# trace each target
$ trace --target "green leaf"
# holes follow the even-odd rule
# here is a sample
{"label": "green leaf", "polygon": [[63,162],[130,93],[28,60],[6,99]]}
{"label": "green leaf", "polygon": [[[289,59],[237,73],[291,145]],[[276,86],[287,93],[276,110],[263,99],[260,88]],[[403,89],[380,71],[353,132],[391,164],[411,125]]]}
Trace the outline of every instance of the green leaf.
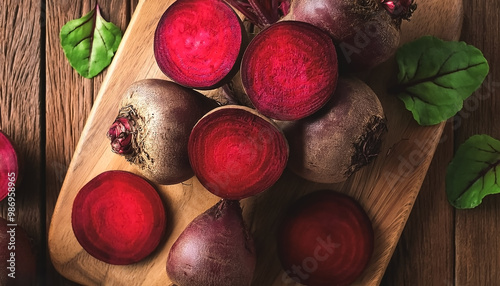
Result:
{"label": "green leaf", "polygon": [[86,78],[91,78],[97,75],[109,65],[122,39],[122,32],[117,26],[110,22],[105,21],[100,13],[99,7],[97,4],[96,7],[82,18],[69,21],[61,28],[60,35],[60,42],[67,58],[71,66],[82,76]]}
{"label": "green leaf", "polygon": [[395,90],[407,109],[412,112],[414,119],[421,125],[435,125],[452,117],[463,108],[463,102],[481,85],[489,71],[489,66],[481,51],[474,47],[463,42],[453,41],[444,41],[432,36],[424,36],[399,48],[396,54],[396,59],[398,66],[398,84]]}
{"label": "green leaf", "polygon": [[483,198],[487,195],[500,193],[500,141],[497,140],[487,135],[475,135],[471,137],[459,147],[455,156],[448,166],[446,176],[446,191],[448,200],[454,207],[462,209],[467,208],[473,208],[477,206],[481,203]]}

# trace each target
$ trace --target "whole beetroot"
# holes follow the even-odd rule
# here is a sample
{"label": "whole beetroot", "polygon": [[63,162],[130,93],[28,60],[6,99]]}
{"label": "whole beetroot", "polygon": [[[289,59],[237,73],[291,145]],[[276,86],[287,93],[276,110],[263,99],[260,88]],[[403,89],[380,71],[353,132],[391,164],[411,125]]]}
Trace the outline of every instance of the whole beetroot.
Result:
{"label": "whole beetroot", "polygon": [[353,77],[340,77],[335,94],[326,106],[312,116],[296,121],[287,123],[282,127],[289,144],[290,152],[288,167],[295,173],[308,180],[321,183],[335,183],[344,181],[352,174],[376,157],[381,146],[382,138],[387,129],[383,108],[377,96],[370,87],[360,80]]}
{"label": "whole beetroot", "polygon": [[125,157],[130,162],[138,166],[143,175],[153,182],[167,185],[179,183],[193,176],[187,153],[187,144],[191,130],[198,120],[211,109],[218,106],[217,102],[191,89],[185,88],[174,82],[158,79],[146,79],[134,83],[127,89],[121,102],[118,115],[108,131],[107,135],[111,142],[112,151]]}
{"label": "whole beetroot", "polygon": [[280,20],[295,20],[309,23],[327,32],[333,39],[338,50],[339,62],[345,69],[359,71],[372,68],[386,60],[395,53],[400,41],[400,25],[403,19],[408,20],[416,8],[415,0],[275,0],[263,1],[241,0],[228,0],[229,3],[239,10],[251,21],[261,27],[266,27]]}
{"label": "whole beetroot", "polygon": [[242,211],[238,200],[221,200],[215,205],[194,219],[185,229],[171,247],[167,260],[166,269],[169,277],[176,286],[249,286],[252,280],[256,264],[255,250],[253,240],[247,230],[242,217]]}
{"label": "whole beetroot", "polygon": [[297,20],[310,23],[328,32],[334,40],[338,49],[339,61],[345,65],[351,70],[357,71],[373,67],[385,61],[395,53],[400,41],[400,27],[402,19],[409,19],[416,6],[412,0],[401,1],[397,0],[386,1],[374,0],[339,0],[335,1],[329,0],[296,0],[291,2],[290,11],[283,19]]}

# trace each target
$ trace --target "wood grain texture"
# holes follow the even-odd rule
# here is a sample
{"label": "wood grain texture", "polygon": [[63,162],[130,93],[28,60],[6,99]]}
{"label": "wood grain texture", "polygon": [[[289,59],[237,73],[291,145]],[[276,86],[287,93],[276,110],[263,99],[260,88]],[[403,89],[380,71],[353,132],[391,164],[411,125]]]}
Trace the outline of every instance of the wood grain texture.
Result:
{"label": "wood grain texture", "polygon": [[[217,201],[215,197],[202,188],[195,178],[178,185],[157,187],[168,208],[168,212],[171,222],[166,242],[151,256],[138,264],[123,266],[108,265],[95,259],[82,250],[71,231],[70,210],[74,197],[83,184],[104,170],[121,169],[135,171],[133,167],[109,151],[108,143],[104,134],[116,115],[119,97],[131,82],[148,77],[164,77],[155,65],[152,50],[138,48],[151,45],[155,25],[161,14],[172,1],[146,1],[140,3],[124,38],[124,44],[118,52],[103,82],[71,162],[55,208],[49,233],[49,247],[51,258],[57,270],[65,276],[82,284],[119,283],[129,281],[136,285],[159,285],[169,282],[163,267],[170,246],[190,220]],[[386,139],[381,154],[374,163],[356,174],[343,184],[323,185],[306,182],[288,173],[273,188],[258,196],[243,201],[244,215],[256,238],[259,251],[259,264],[254,285],[286,285],[274,252],[273,239],[265,235],[273,232],[283,210],[299,196],[318,189],[328,188],[343,191],[358,199],[365,208],[374,223],[376,236],[376,249],[371,263],[364,276],[358,281],[358,285],[375,285],[379,283],[411,210],[440,137],[444,124],[426,128],[418,126],[395,98],[384,93],[393,71],[394,64],[390,62],[367,79],[380,97],[385,109],[389,111],[389,135]],[[405,28],[407,40],[426,34],[444,35],[451,39],[459,34],[461,6],[458,0],[455,5],[444,6],[440,1],[427,1],[425,6]],[[450,13],[457,22],[440,22],[440,13]]]}
{"label": "wood grain texture", "polygon": [[[19,224],[27,229],[41,258],[46,249],[44,215],[49,221],[66,172],[94,100],[107,72],[93,80],[84,80],[74,75],[58,47],[58,30],[65,21],[80,16],[94,5],[94,1],[44,0],[31,2],[8,0],[0,2],[0,128],[10,134],[23,155],[23,162],[26,168],[23,183],[18,185],[19,199],[16,206]],[[476,96],[470,99],[465,113],[460,114],[445,127],[444,133],[449,139],[439,144],[404,231],[381,285],[423,285],[463,286],[474,285],[500,285],[499,269],[500,261],[497,235],[499,232],[500,200],[498,196],[487,197],[483,206],[471,211],[457,211],[450,209],[443,200],[444,188],[443,173],[456,146],[473,134],[486,133],[500,139],[500,129],[499,100],[496,95],[500,87],[498,46],[500,46],[499,4],[497,0],[463,0],[465,17],[461,38],[483,50],[490,63],[491,72],[485,85]],[[99,0],[104,15],[124,28],[128,22],[121,22],[121,15],[128,14],[128,21],[139,0],[122,1]],[[48,280],[44,281],[42,272],[39,285],[74,285],[49,266],[46,268]],[[6,202],[0,202],[0,214],[6,216]],[[40,260],[40,270],[51,263]],[[444,13],[441,18],[447,21],[454,18]],[[54,126],[45,128],[44,117],[49,122]],[[428,1],[417,0],[421,7]],[[40,68],[45,69],[45,74],[40,74]],[[50,160],[44,161],[45,153]]]}
{"label": "wood grain texture", "polygon": [[[500,285],[500,278],[498,270],[500,263],[499,241],[495,238],[500,230],[499,220],[500,200],[498,196],[489,196],[482,205],[473,210],[453,210],[445,203],[440,203],[445,192],[444,181],[444,174],[437,176],[430,171],[419,195],[416,206],[421,202],[422,209],[413,211],[402,237],[401,242],[386,273],[383,285],[459,285]],[[500,9],[498,1],[490,1],[464,0],[464,19],[461,40],[480,48],[490,64],[490,73],[482,87],[464,103],[464,109],[448,122],[449,131],[445,132],[446,137],[442,141],[430,168],[443,173],[451,159],[450,154],[471,135],[484,133],[500,139],[499,118],[499,109],[500,99],[496,96],[500,87],[500,75],[498,69],[500,58],[497,53],[500,42],[500,35],[498,13]],[[421,213],[428,212],[434,216],[432,220],[424,221]],[[444,249],[432,252],[433,244],[440,244]],[[423,206],[439,203],[440,208],[427,209]],[[414,231],[415,227],[421,231]]]}
{"label": "wood grain texture", "polygon": [[[86,120],[97,96],[97,92],[106,74],[107,70],[92,79],[86,79],[78,75],[76,71],[72,69],[67,60],[60,45],[59,34],[61,27],[68,21],[82,17],[95,7],[96,1],[73,1],[62,0],[47,2],[45,8],[46,36],[46,75],[46,97],[45,101],[46,119],[46,139],[45,153],[46,159],[45,163],[46,179],[45,185],[46,195],[46,210],[47,232],[55,204],[70,162],[83,129]],[[138,0],[125,1],[113,0],[100,0],[99,3],[102,15],[105,19],[114,23],[124,32],[127,27]],[[47,263],[48,285],[73,284],[56,274],[51,263]]]}
{"label": "wood grain texture", "polygon": [[[498,16],[500,5],[498,1],[487,3],[475,0],[464,1],[466,11],[471,11],[463,21],[467,32],[462,33],[462,39],[480,49],[490,63],[490,73],[482,87],[464,103],[464,109],[457,116],[454,122],[456,129],[455,133],[456,147],[474,134],[487,134],[500,140],[500,123],[499,119],[500,101],[498,94],[500,90],[500,72],[499,68],[500,57],[498,53],[500,42],[500,20]],[[483,204],[472,210],[456,210],[456,285],[498,285],[500,281],[500,242],[498,238],[500,231],[500,196],[488,196],[483,200]]]}
{"label": "wood grain texture", "polygon": [[455,249],[454,238],[454,210],[448,202],[444,190],[444,181],[446,166],[453,156],[453,148],[449,147],[453,145],[453,131],[452,124],[448,123],[445,127],[444,131],[416,201],[396,249],[382,281],[381,285],[413,286],[418,285],[436,285],[449,286],[454,285],[454,264],[455,260],[454,253]]}
{"label": "wood grain texture", "polygon": [[[43,279],[43,267],[44,263],[41,259],[45,247],[42,214],[43,189],[39,183],[42,179],[43,145],[41,125],[42,121],[42,111],[41,102],[43,98],[41,91],[40,65],[41,51],[41,8],[37,2],[29,1],[8,0],[0,2],[0,125],[0,130],[4,131],[12,140],[18,151],[22,165],[18,175],[19,180],[16,185],[15,200],[15,223],[26,230],[28,234],[33,240],[33,246],[39,259],[38,267],[40,279]],[[0,212],[2,217],[7,217],[8,203],[6,198],[0,204]],[[1,246],[7,248],[6,244]]]}

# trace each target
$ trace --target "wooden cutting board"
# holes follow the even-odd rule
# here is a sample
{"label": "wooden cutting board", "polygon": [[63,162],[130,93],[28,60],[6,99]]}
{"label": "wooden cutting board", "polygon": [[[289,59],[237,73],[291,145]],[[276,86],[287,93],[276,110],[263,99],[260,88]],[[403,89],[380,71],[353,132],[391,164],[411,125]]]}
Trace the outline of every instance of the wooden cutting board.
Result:
{"label": "wooden cutting board", "polygon": [[[120,96],[132,82],[146,78],[165,78],[157,66],[153,54],[153,37],[156,24],[164,11],[174,0],[144,0],[138,5],[118,51],[103,83],[70,165],[55,208],[50,227],[48,241],[51,260],[58,271],[70,280],[86,285],[170,285],[165,269],[166,258],[171,245],[189,222],[195,217],[217,202],[218,198],[206,191],[195,178],[174,186],[156,186],[167,208],[168,224],[166,237],[157,250],[145,260],[135,264],[124,266],[110,265],[97,260],[84,251],[75,238],[71,226],[71,210],[73,201],[80,188],[92,178],[104,171],[118,169],[136,172],[136,169],[119,156],[111,153],[106,133],[117,114]],[[382,150],[376,160],[343,183],[330,185],[311,183],[297,177],[286,171],[274,187],[255,197],[243,200],[244,217],[254,236],[258,252],[258,264],[253,285],[288,285],[275,253],[274,231],[283,210],[296,199],[306,193],[322,189],[331,189],[347,193],[357,199],[366,210],[372,220],[375,232],[375,250],[369,266],[355,285],[378,285],[386,268],[409,215],[437,145],[440,140],[444,124],[428,127],[418,126],[399,99],[385,92],[395,73],[395,64],[392,60],[363,77],[379,96],[386,113],[389,131],[383,143]],[[457,40],[460,35],[462,20],[462,0],[418,0],[418,8],[410,22],[405,22],[402,27],[403,43],[428,34],[449,40]]]}

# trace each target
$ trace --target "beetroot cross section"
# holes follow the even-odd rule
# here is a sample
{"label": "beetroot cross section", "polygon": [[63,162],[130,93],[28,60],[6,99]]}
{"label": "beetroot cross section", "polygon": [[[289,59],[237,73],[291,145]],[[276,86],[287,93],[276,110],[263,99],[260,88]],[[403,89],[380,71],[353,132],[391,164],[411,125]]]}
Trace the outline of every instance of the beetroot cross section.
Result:
{"label": "beetroot cross section", "polygon": [[73,203],[72,216],[72,225],[75,236],[83,248],[91,255],[100,260],[111,264],[122,265],[138,262],[146,257],[156,248],[164,234],[166,218],[163,204],[156,190],[149,182],[135,174],[124,171],[106,171],[89,181],[78,193]]}
{"label": "beetroot cross section", "polygon": [[241,68],[241,73],[243,86],[250,100],[257,110],[264,115],[274,119],[283,120],[296,120],[312,114],[324,105],[331,97],[335,90],[338,76],[338,67],[337,56],[332,39],[325,33],[310,24],[294,21],[283,21],[272,25],[260,32],[250,43],[243,56]]}
{"label": "beetroot cross section", "polygon": [[164,13],[157,26],[154,39],[154,52],[156,60],[161,71],[174,81],[188,87],[200,89],[209,89],[221,86],[232,78],[238,70],[242,52],[242,46],[246,38],[245,31],[238,16],[231,7],[223,1],[217,0],[208,1],[204,0],[177,0]]}
{"label": "beetroot cross section", "polygon": [[278,255],[284,269],[291,278],[305,285],[316,286],[351,285],[363,272],[372,256],[374,247],[374,234],[371,221],[364,209],[356,200],[346,194],[328,190],[319,190],[306,195],[291,205],[279,227],[277,239]]}
{"label": "beetroot cross section", "polygon": [[217,108],[207,114],[195,125],[190,136],[188,147],[188,155],[195,174],[203,185],[210,191],[221,198],[234,200],[241,199],[260,193],[273,185],[281,175],[286,165],[288,157],[288,145],[281,131],[268,119],[249,108],[241,106],[233,106],[229,105]]}

